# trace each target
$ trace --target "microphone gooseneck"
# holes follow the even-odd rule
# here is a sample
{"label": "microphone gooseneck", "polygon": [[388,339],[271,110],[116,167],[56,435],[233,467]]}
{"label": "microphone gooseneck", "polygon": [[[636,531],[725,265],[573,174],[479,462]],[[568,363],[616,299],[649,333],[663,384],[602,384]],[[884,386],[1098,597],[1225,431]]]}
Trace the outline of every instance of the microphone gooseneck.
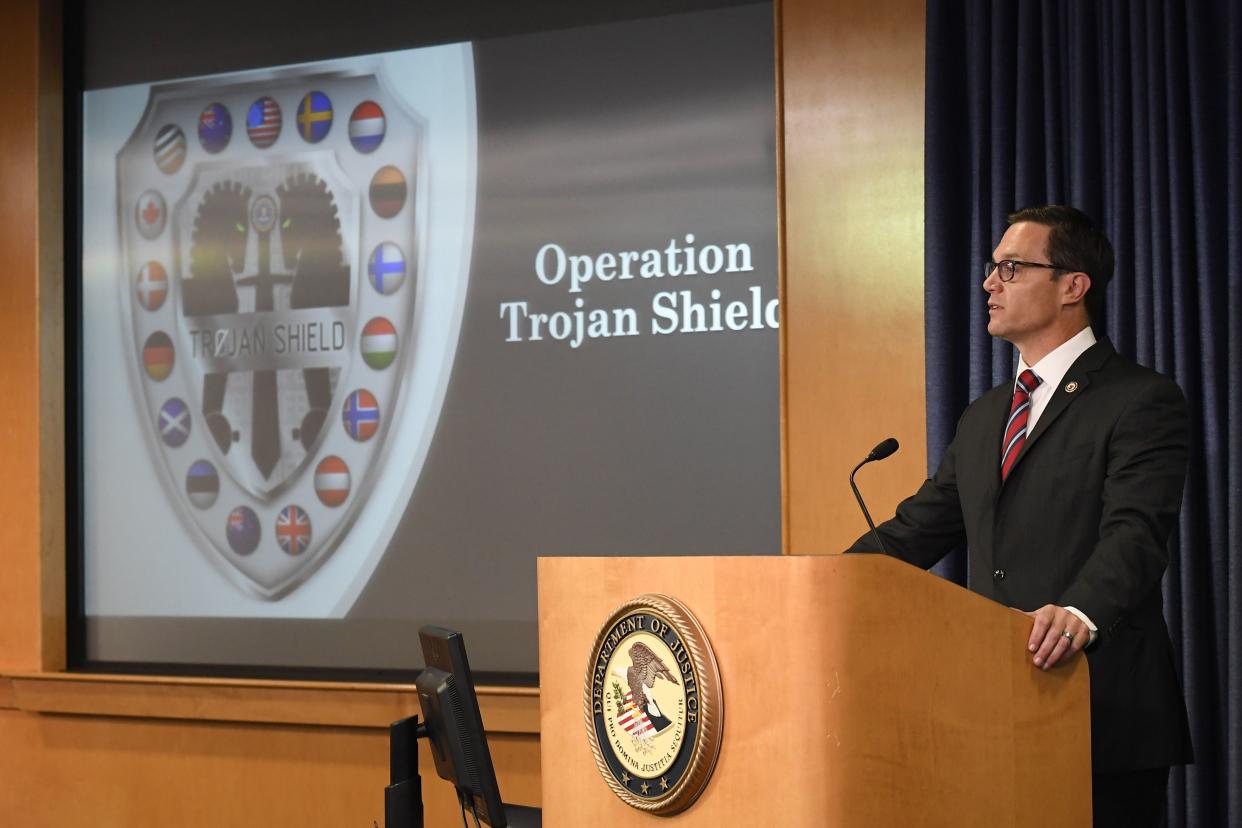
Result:
{"label": "microphone gooseneck", "polygon": [[873,537],[882,553],[889,554],[878,532],[854,479],[857,472],[865,464],[887,458],[898,450],[899,444],[895,438],[890,437],[878,444],[852,471],[849,479],[850,485],[867,522]]}

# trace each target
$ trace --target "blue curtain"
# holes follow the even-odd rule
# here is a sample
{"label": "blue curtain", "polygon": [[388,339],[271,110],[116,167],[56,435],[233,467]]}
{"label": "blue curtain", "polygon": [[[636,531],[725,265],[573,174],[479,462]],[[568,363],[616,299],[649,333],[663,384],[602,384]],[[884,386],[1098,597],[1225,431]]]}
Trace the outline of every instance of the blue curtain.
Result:
{"label": "blue curtain", "polygon": [[[1004,230],[1004,215],[1013,208],[1052,202],[1075,204],[1102,223],[1117,249],[1117,266],[1102,327],[1121,353],[1176,378],[1188,397],[1192,413],[1192,447],[1185,501],[1164,585],[1166,610],[1187,696],[1197,763],[1172,774],[1169,804],[1170,826],[1242,826],[1242,49],[1242,3],[1232,0],[1209,2],[928,0],[927,16],[926,165],[926,333],[929,466],[934,469],[966,404],[989,387],[1013,377],[1013,348],[988,336],[979,268]],[[965,573],[964,550],[945,560],[940,573],[961,582]]]}

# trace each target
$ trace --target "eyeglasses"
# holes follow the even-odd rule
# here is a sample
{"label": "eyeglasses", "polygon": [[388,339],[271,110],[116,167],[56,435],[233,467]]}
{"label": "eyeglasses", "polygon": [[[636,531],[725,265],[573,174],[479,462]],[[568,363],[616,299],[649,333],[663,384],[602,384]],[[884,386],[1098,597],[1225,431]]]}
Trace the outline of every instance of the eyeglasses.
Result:
{"label": "eyeglasses", "polygon": [[998,276],[1001,281],[1006,283],[1012,281],[1019,266],[1064,271],[1071,271],[1075,269],[1048,263],[1038,263],[1009,259],[998,262],[990,261],[984,263],[985,280],[991,276],[994,271],[998,271]]}

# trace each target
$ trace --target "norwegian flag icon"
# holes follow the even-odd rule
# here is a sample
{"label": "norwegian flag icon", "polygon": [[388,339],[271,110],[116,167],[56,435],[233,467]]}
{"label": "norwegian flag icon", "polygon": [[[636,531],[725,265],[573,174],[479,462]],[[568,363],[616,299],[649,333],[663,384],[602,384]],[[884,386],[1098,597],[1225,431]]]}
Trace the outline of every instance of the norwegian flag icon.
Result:
{"label": "norwegian flag icon", "polygon": [[304,510],[296,505],[290,505],[282,510],[279,514],[276,523],[276,536],[278,544],[283,551],[292,556],[300,555],[308,549],[311,539],[311,527],[309,518]]}
{"label": "norwegian flag icon", "polygon": [[342,413],[345,430],[355,441],[364,442],[370,439],[378,430],[380,422],[380,412],[378,402],[373,394],[364,388],[350,394],[346,402]]}

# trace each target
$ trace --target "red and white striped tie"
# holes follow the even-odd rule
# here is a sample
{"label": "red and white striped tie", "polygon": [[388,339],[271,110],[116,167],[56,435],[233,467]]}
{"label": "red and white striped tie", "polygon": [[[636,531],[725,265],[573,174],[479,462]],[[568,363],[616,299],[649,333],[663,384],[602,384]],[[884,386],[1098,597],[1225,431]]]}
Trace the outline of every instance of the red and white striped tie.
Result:
{"label": "red and white striped tie", "polygon": [[1006,480],[1025,442],[1030,411],[1030,396],[1042,381],[1032,370],[1027,369],[1018,377],[1013,396],[1009,417],[1005,430],[1002,448],[1001,471],[1002,481]]}

